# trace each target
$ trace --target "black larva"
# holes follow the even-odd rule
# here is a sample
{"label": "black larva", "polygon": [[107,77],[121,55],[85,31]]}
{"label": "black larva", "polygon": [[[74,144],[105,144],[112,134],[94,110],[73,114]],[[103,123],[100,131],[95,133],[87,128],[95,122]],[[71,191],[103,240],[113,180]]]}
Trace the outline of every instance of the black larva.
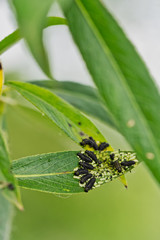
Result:
{"label": "black larva", "polygon": [[113,164],[113,165],[118,171],[120,174],[122,172],[122,168],[118,160],[115,161],[111,163]]}
{"label": "black larva", "polygon": [[97,158],[95,154],[91,151],[86,150],[85,153],[91,158],[93,158],[91,159],[95,161],[95,163],[100,163],[100,162]]}
{"label": "black larva", "polygon": [[86,169],[81,168],[81,169],[76,170],[74,173],[75,176],[78,176],[83,174],[87,174],[88,172],[88,170]]}
{"label": "black larva", "polygon": [[92,170],[95,168],[90,164],[86,162],[78,162],[80,163],[78,164],[84,168]]}
{"label": "black larva", "polygon": [[101,151],[102,151],[108,147],[109,147],[109,144],[105,142],[103,142],[99,145],[98,150]]}
{"label": "black larva", "polygon": [[87,192],[92,189],[92,186],[93,188],[95,181],[96,183],[96,178],[94,177],[92,178],[87,182],[85,186],[84,191]]}
{"label": "black larva", "polygon": [[79,158],[86,162],[90,162],[91,164],[92,161],[89,157],[84,154],[80,153],[77,153],[77,156],[79,156]]}
{"label": "black larva", "polygon": [[115,154],[113,153],[111,154],[110,155],[110,159],[113,160],[114,160]]}
{"label": "black larva", "polygon": [[83,175],[80,180],[81,185],[82,184],[86,182],[86,181],[92,177],[92,174],[85,174],[87,175]]}
{"label": "black larva", "polygon": [[121,162],[121,165],[124,166],[131,166],[135,164],[136,162],[132,160],[128,161],[125,161]]}
{"label": "black larva", "polygon": [[81,143],[80,141],[80,145],[83,146],[89,145],[89,147],[91,147],[95,149],[96,150],[98,150],[98,146],[95,141],[94,141],[92,137],[88,138],[90,139],[83,139]]}
{"label": "black larva", "polygon": [[93,141],[95,143],[96,143],[94,139],[92,139],[94,138],[90,136],[89,139]]}
{"label": "black larva", "polygon": [[109,148],[109,144],[105,142],[100,143],[99,146],[97,144],[95,140],[91,137],[87,138],[86,138],[81,141],[83,142],[80,142],[80,145],[84,147],[87,145],[95,150],[103,151],[103,150],[107,149],[108,146]]}

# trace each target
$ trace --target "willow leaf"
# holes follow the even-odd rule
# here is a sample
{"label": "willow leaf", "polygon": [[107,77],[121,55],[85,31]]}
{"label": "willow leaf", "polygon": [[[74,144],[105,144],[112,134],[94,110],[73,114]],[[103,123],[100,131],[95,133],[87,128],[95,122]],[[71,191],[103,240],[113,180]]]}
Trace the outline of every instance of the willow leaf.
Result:
{"label": "willow leaf", "polygon": [[11,229],[13,214],[13,205],[6,200],[3,196],[1,192],[0,193],[0,239],[3,240],[9,240],[10,238]]}
{"label": "willow leaf", "polygon": [[[43,154],[32,156],[30,156],[16,160],[12,161],[12,170],[16,177],[18,181],[20,187],[27,188],[33,190],[48,192],[53,193],[77,193],[84,192],[84,188],[79,186],[79,179],[75,178],[74,175],[75,168],[77,168],[79,164],[79,159],[77,156],[77,151],[69,151],[65,152],[61,152]],[[103,184],[112,180],[129,171],[129,169],[117,174],[114,168],[110,163],[106,163],[106,159],[110,159],[110,152],[107,151],[99,153],[98,151],[94,153],[102,160],[104,160],[104,164],[102,166],[98,165],[95,168],[95,175],[97,170],[105,174],[109,168],[110,173],[113,178],[107,177],[107,179],[103,179],[103,182],[100,184]],[[97,182],[99,182],[99,177],[96,177]],[[121,154],[129,154],[125,152],[121,152]],[[123,183],[126,183],[123,176]],[[105,163],[107,168],[104,169]],[[134,154],[132,154],[132,159]],[[117,154],[116,152],[113,153]]]}
{"label": "willow leaf", "polygon": [[83,192],[83,188],[79,186],[78,180],[73,178],[73,169],[78,166],[78,159],[74,150],[70,152],[66,152],[52,153],[44,154],[33,156],[26,157],[12,162],[12,170],[18,180],[19,186],[30,189],[35,190],[54,193],[74,193]]}
{"label": "willow leaf", "polygon": [[15,0],[11,2],[14,5],[16,12],[17,19],[21,34],[25,39],[34,57],[41,68],[48,76],[51,76],[47,55],[44,48],[43,44],[42,35],[43,29],[45,25],[46,17],[49,10],[54,1],[55,0],[48,0],[44,1],[34,0],[35,1],[29,0]]}
{"label": "willow leaf", "polygon": [[[8,154],[7,149],[2,133],[0,133],[0,192],[4,194],[4,195],[9,201],[13,203],[20,209],[22,209],[22,207],[19,190],[16,186],[17,186],[17,184],[16,180],[11,172],[10,165],[9,155]],[[8,186],[12,185],[14,189],[13,190],[8,187]]]}
{"label": "willow leaf", "polygon": [[[91,136],[97,141],[103,142],[105,139],[98,129],[96,128],[94,124],[81,113],[76,109],[60,98],[51,92],[47,90],[29,83],[15,82],[9,82],[6,84],[10,86],[14,89],[15,89],[34,105],[44,114],[52,121],[58,126],[73,140],[78,143],[84,138],[87,137]],[[108,150],[112,150],[111,146]]]}
{"label": "willow leaf", "polygon": [[67,81],[46,80],[38,80],[36,81],[31,81],[30,83],[46,88],[54,92],[54,93],[62,98],[69,103],[83,112],[98,119],[98,120],[102,121],[107,124],[114,128],[116,128],[116,127],[111,117],[99,95],[96,89],[92,87],[78,83]]}
{"label": "willow leaf", "polygon": [[[10,34],[0,41],[0,54],[4,53],[7,50],[20,40],[24,37],[23,36],[19,29],[17,29],[12,33]],[[59,25],[66,25],[67,23],[66,19],[59,17],[48,17],[47,16],[45,25],[44,27],[46,28],[50,26]]]}

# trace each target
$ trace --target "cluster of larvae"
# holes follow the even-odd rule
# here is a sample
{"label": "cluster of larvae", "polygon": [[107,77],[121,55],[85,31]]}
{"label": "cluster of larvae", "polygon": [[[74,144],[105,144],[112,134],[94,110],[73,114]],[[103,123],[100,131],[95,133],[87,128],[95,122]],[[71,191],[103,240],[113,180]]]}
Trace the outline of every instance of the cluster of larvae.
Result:
{"label": "cluster of larvae", "polygon": [[77,155],[79,159],[79,167],[75,168],[74,171],[74,178],[77,178],[79,181],[79,185],[84,188],[84,191],[87,192],[92,189],[98,187],[104,183],[111,181],[115,178],[116,178],[133,169],[138,163],[135,153],[118,151],[112,151],[114,152],[107,151],[107,147],[109,147],[108,143],[104,142],[98,145],[92,137],[87,138],[89,139],[83,139],[81,143],[80,144],[84,147],[88,145],[89,147],[94,149],[96,151],[92,151],[86,150],[85,152],[81,152],[77,153]]}

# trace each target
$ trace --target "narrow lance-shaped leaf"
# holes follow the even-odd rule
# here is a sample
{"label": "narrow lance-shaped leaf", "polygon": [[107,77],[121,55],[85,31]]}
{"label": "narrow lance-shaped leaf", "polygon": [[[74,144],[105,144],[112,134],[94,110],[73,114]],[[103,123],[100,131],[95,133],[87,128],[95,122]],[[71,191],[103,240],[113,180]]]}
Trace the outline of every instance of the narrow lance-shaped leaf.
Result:
{"label": "narrow lance-shaped leaf", "polygon": [[[4,138],[4,134],[2,131],[2,130],[4,127],[4,119],[3,106],[3,102],[0,102],[0,129],[1,127],[0,134],[0,190],[8,200],[14,203],[18,208],[22,209],[22,207],[20,195],[18,188],[16,186],[17,183],[14,177],[11,172],[10,167],[10,161],[9,156]],[[2,90],[3,84],[3,71],[1,63],[0,64],[0,86]]]}
{"label": "narrow lance-shaped leaf", "polygon": [[[16,30],[12,33],[10,34],[0,41],[0,54],[4,53],[7,50],[16,43],[23,38],[22,32],[18,29]],[[66,25],[67,23],[66,19],[59,17],[47,17],[45,22],[45,26],[44,26],[45,28],[50,26],[59,25]]]}
{"label": "narrow lance-shaped leaf", "polygon": [[[75,176],[74,174],[79,167],[79,159],[77,156],[77,151],[69,151],[67,152],[62,152],[42,154],[33,156],[30,156],[16,160],[12,161],[12,170],[16,177],[20,186],[24,188],[52,193],[77,193],[84,192],[84,188],[79,183],[79,177]],[[96,177],[97,186],[109,181],[122,175],[133,168],[133,166],[125,170],[123,169],[120,174],[115,167],[110,163],[110,152],[106,152],[100,153],[98,151],[94,153],[97,155],[98,159],[104,161],[101,166],[98,162],[97,166],[93,163],[95,167],[94,170],[89,170],[91,175]],[[125,163],[128,155],[130,158],[135,159],[135,155],[132,153],[121,152],[121,158],[124,153],[125,155]],[[119,153],[113,152],[119,155]],[[105,174],[107,176],[104,178]],[[106,161],[109,161],[107,164]]]}
{"label": "narrow lance-shaped leaf", "polygon": [[10,238],[11,228],[12,224],[13,212],[13,205],[7,201],[5,197],[4,199],[4,197],[0,191],[0,239],[3,240],[9,240]]}
{"label": "narrow lance-shaped leaf", "polygon": [[100,120],[113,127],[113,128],[117,128],[116,127],[109,113],[101,100],[101,99],[96,89],[92,87],[78,83],[66,81],[46,80],[42,80],[38,81],[31,81],[30,83],[46,88],[54,92],[54,93],[62,98],[69,103],[83,112]]}
{"label": "narrow lance-shaped leaf", "polygon": [[76,155],[77,152],[71,152],[65,152],[53,153],[43,154],[35,156],[31,156],[16,160],[12,162],[12,170],[18,180],[19,186],[31,189],[36,190],[47,192],[58,193],[66,193],[83,192],[83,189],[79,186],[78,181],[73,178],[73,169],[78,166],[78,159]]}
{"label": "narrow lance-shaped leaf", "polygon": [[1,61],[0,64],[0,96],[2,92],[3,82],[3,71]]}
{"label": "narrow lance-shaped leaf", "polygon": [[159,109],[160,101],[158,91],[155,86],[143,63],[126,37],[118,25],[107,10],[102,5],[98,0],[93,1],[85,0],[75,0],[70,6],[70,8],[64,10],[72,35],[80,50],[90,72],[94,81],[98,88],[101,95],[104,99],[108,108],[113,115],[117,126],[119,130],[126,138],[130,144],[137,153],[140,160],[144,160],[152,172],[156,179],[160,182],[160,159],[159,161],[160,151],[159,143],[160,135],[160,127],[159,129],[160,115]]}
{"label": "narrow lance-shaped leaf", "polygon": [[16,186],[17,186],[17,182],[11,172],[10,166],[10,162],[6,146],[4,139],[1,132],[0,133],[0,190],[9,201],[15,204],[18,208],[22,210],[23,208],[21,202],[21,200],[19,190]]}
{"label": "narrow lance-shaped leaf", "polygon": [[24,37],[27,42],[30,49],[33,55],[43,71],[49,76],[51,76],[48,60],[43,44],[42,36],[42,32],[45,25],[46,16],[50,8],[54,1],[55,0],[47,0],[43,1],[35,0],[34,1],[30,0],[14,0],[12,2],[15,8],[17,17],[18,24],[23,37]]}
{"label": "narrow lance-shaped leaf", "polygon": [[[102,142],[106,141],[104,137],[91,121],[76,109],[60,98],[51,92],[47,90],[29,83],[15,82],[9,82],[6,84],[12,87],[12,88],[17,90],[20,93],[35,106],[52,121],[58,126],[73,140],[78,143],[83,139],[91,136],[97,141]],[[109,146],[108,150],[112,150],[111,146],[110,148]]]}

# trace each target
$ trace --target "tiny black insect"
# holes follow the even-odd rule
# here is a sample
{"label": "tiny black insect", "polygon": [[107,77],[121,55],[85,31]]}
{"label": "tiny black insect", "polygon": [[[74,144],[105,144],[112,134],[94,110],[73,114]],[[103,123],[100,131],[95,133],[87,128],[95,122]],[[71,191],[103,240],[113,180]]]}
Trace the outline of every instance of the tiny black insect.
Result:
{"label": "tiny black insect", "polygon": [[92,161],[89,157],[84,154],[80,153],[77,153],[77,156],[81,157],[79,158],[86,162],[90,162],[91,164]]}
{"label": "tiny black insect", "polygon": [[84,136],[85,135],[84,132],[80,131],[82,132],[79,132],[80,136]]}
{"label": "tiny black insect", "polygon": [[119,173],[122,172],[122,168],[118,160],[117,160],[113,162],[112,161],[113,166],[117,169]]}
{"label": "tiny black insect", "polygon": [[96,150],[98,150],[98,145],[97,145],[95,140],[90,136],[89,138],[93,143],[95,145],[92,147]]}
{"label": "tiny black insect", "polygon": [[113,160],[114,160],[115,154],[113,153],[111,154],[110,155],[110,159]]}
{"label": "tiny black insect", "polygon": [[95,141],[93,138],[93,137],[90,136],[89,139],[93,141],[94,143]]}
{"label": "tiny black insect", "polygon": [[87,175],[83,175],[80,180],[81,185],[82,184],[92,177],[92,174],[85,174]]}
{"label": "tiny black insect", "polygon": [[84,191],[87,192],[93,188],[91,187],[93,187],[96,180],[96,178],[94,177],[92,178],[87,182],[85,186]]}
{"label": "tiny black insect", "polygon": [[97,158],[95,154],[91,151],[86,150],[85,153],[90,157],[97,163],[101,162],[97,159]]}
{"label": "tiny black insect", "polygon": [[125,161],[121,162],[121,165],[124,166],[131,166],[135,164],[136,162],[132,160],[128,161]]}
{"label": "tiny black insect", "polygon": [[73,175],[78,176],[84,174],[88,174],[88,170],[86,169],[79,169],[73,173],[75,174]]}
{"label": "tiny black insect", "polygon": [[98,149],[99,151],[103,151],[105,148],[109,147],[109,144],[105,142],[103,142],[99,145]]}
{"label": "tiny black insect", "polygon": [[86,162],[78,162],[80,163],[78,164],[84,168],[92,170],[95,168],[90,164]]}
{"label": "tiny black insect", "polygon": [[7,186],[8,189],[12,191],[15,189],[14,185],[11,183],[10,182]]}
{"label": "tiny black insect", "polygon": [[89,137],[89,139],[83,139],[81,143],[80,141],[80,145],[82,146],[89,145],[89,146],[95,148],[93,149],[98,150],[98,146],[92,137]]}
{"label": "tiny black insect", "polygon": [[89,145],[89,147],[92,143],[93,142],[89,139],[83,139],[81,143],[80,141],[80,145],[82,146]]}

